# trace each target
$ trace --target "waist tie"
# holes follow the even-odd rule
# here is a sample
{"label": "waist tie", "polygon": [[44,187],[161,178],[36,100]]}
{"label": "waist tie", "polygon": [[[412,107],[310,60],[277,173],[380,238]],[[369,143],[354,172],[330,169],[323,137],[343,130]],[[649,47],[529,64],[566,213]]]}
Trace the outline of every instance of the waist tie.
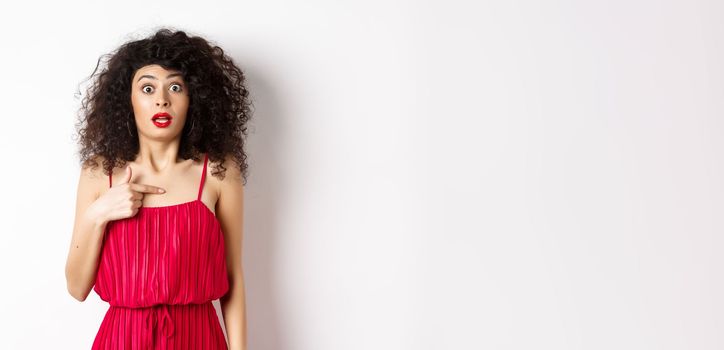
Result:
{"label": "waist tie", "polygon": [[148,348],[152,348],[154,337],[153,337],[155,326],[157,325],[162,328],[162,332],[167,338],[172,336],[174,332],[174,328],[173,321],[169,313],[167,304],[160,304],[149,307],[149,311],[144,318],[144,326],[146,330],[145,337],[146,343],[149,344]]}

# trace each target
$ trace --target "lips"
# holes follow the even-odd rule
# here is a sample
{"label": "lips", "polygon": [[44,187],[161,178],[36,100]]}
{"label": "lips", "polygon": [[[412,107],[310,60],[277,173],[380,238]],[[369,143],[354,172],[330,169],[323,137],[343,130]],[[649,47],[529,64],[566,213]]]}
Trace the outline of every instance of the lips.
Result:
{"label": "lips", "polygon": [[172,116],[165,112],[161,112],[154,115],[151,119],[154,124],[158,127],[164,128],[170,125],[173,118]]}

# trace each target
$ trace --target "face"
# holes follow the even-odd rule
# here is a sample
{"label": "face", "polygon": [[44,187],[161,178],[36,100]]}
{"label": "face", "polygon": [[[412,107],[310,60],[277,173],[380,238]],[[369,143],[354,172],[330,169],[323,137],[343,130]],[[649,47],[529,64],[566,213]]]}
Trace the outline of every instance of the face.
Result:
{"label": "face", "polygon": [[186,85],[180,72],[172,70],[167,70],[159,65],[148,65],[136,70],[132,82],[131,100],[136,124],[138,129],[139,137],[145,137],[158,140],[170,140],[180,136],[184,126],[188,109],[189,99]]}

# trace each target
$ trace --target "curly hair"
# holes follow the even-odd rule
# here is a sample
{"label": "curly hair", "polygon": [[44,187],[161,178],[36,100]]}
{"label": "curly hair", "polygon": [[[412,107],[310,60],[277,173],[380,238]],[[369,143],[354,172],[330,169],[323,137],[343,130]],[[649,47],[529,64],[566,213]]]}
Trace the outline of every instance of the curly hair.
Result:
{"label": "curly hair", "polygon": [[[131,100],[132,78],[137,70],[147,65],[156,64],[168,70],[177,70],[181,72],[188,88],[189,102],[186,122],[183,129],[179,148],[179,158],[199,160],[203,153],[208,153],[210,163],[215,163],[212,174],[223,179],[226,169],[222,164],[228,156],[235,161],[246,185],[248,171],[247,156],[244,150],[244,137],[247,133],[246,125],[252,113],[252,107],[243,72],[221,48],[199,36],[189,36],[183,31],[161,28],[147,38],[127,42],[112,52],[102,55],[98,60],[96,67],[89,77],[92,81],[82,102],[76,127],[80,146],[80,162],[95,168],[99,165],[95,158],[101,155],[104,174],[109,175],[116,166],[122,166],[136,158],[140,148]],[[106,64],[99,72],[102,62]]]}

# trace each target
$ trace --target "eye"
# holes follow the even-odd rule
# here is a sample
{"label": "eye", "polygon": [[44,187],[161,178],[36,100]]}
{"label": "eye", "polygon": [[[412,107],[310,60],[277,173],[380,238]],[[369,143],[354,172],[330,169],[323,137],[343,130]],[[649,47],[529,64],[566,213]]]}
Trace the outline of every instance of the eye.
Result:
{"label": "eye", "polygon": [[[177,83],[175,83],[171,85],[171,90],[177,92],[183,91],[182,90],[182,86],[179,84]],[[176,89],[174,89],[174,87],[179,87]]]}
{"label": "eye", "polygon": [[[153,89],[153,87],[149,85],[146,85],[142,87],[142,91],[145,93],[150,93]],[[150,89],[152,90],[147,90]]]}

